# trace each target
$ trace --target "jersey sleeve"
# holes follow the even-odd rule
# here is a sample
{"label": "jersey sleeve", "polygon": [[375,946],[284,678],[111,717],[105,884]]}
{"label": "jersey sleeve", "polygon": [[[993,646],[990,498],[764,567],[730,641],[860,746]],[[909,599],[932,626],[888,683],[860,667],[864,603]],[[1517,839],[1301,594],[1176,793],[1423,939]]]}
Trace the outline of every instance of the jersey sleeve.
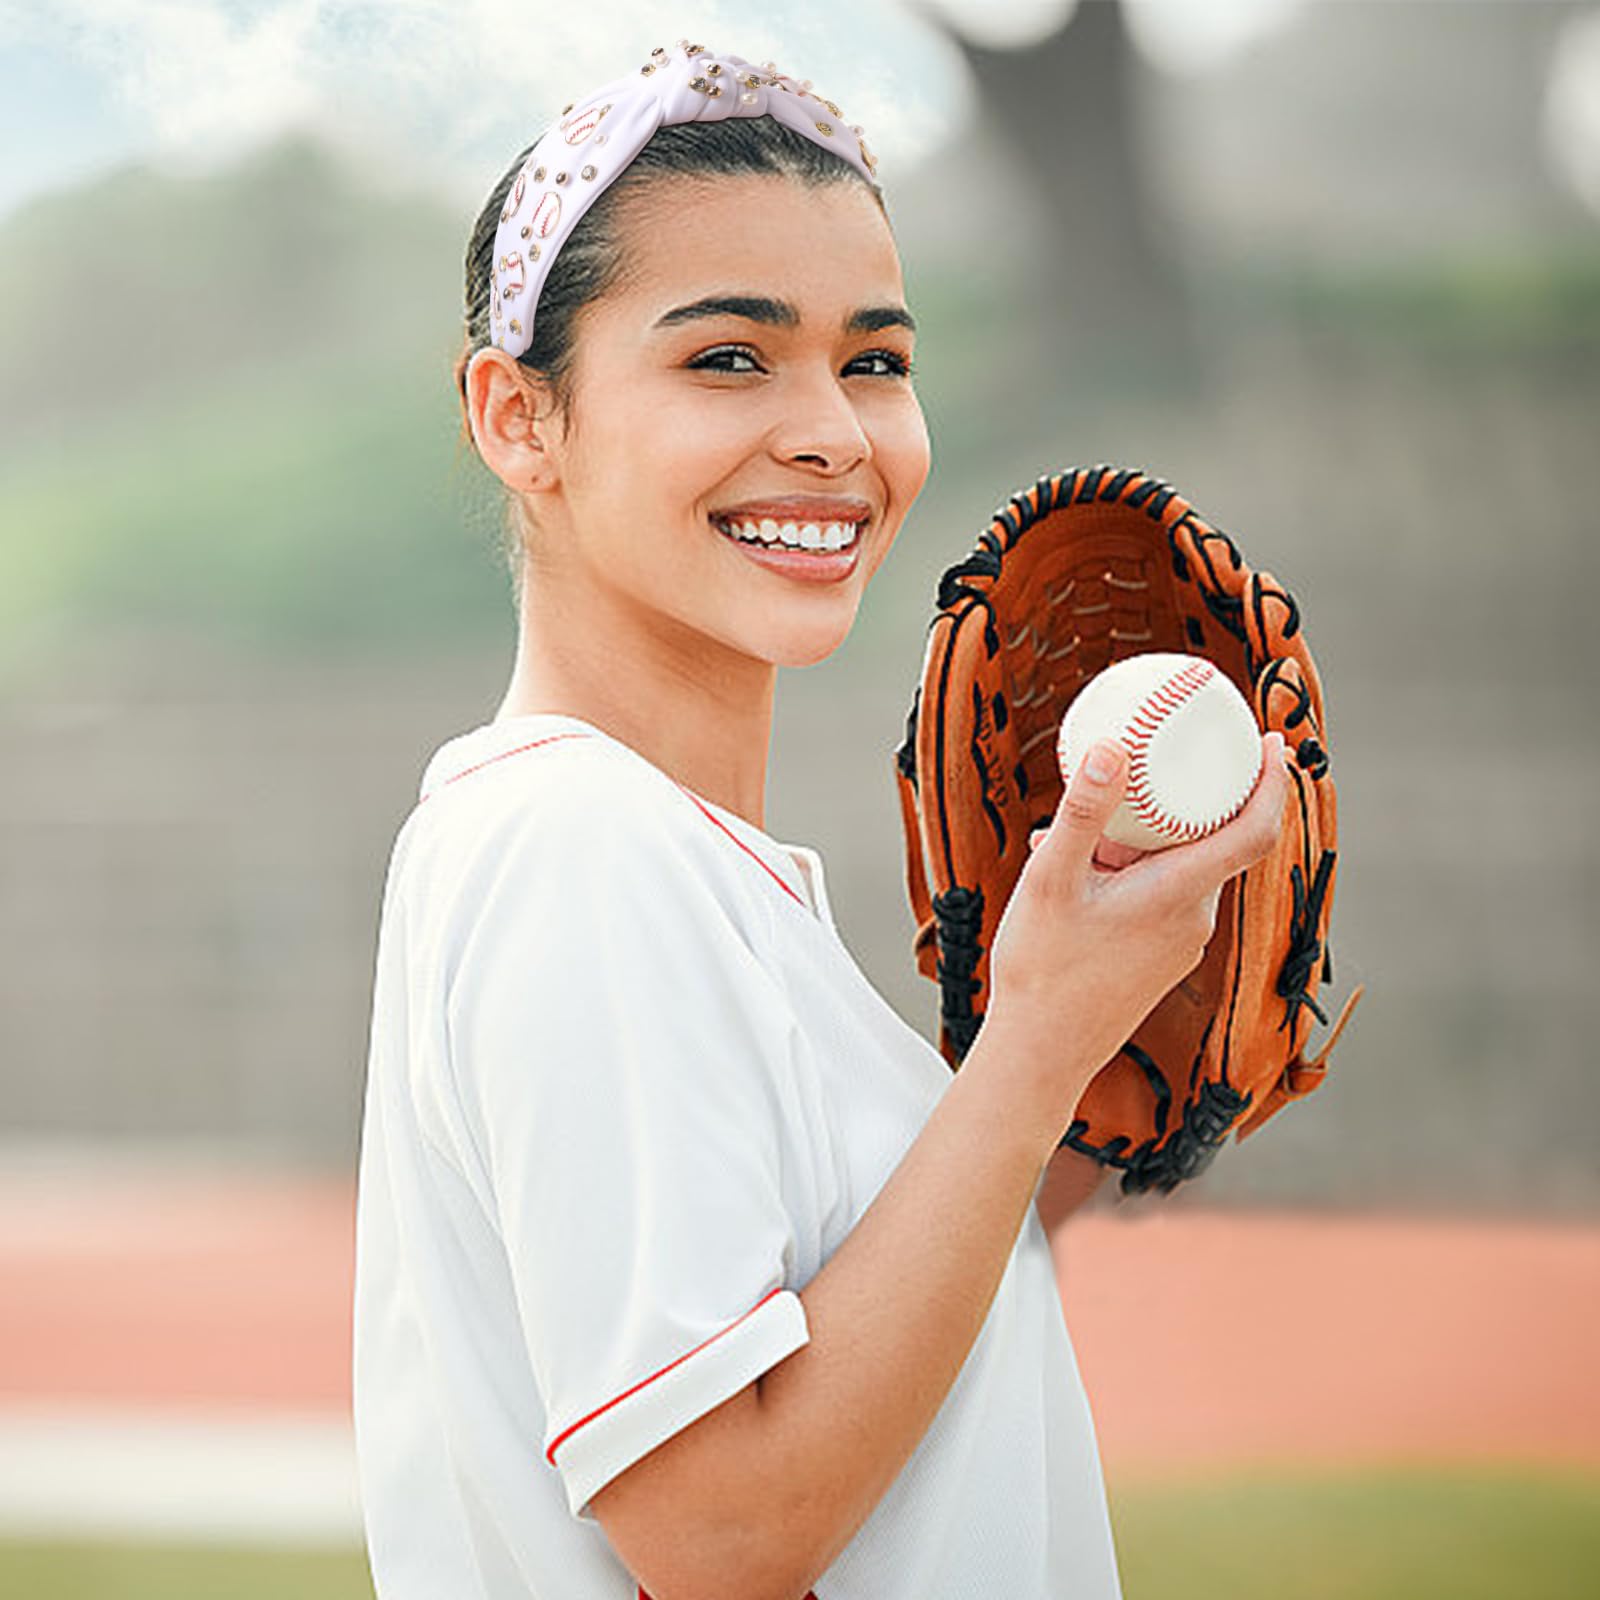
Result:
{"label": "jersey sleeve", "polygon": [[797,1240],[782,1186],[797,1025],[784,986],[763,954],[759,921],[673,825],[604,800],[595,811],[522,828],[496,858],[449,991],[448,1024],[455,1081],[488,1171],[528,1354],[548,1420],[542,1455],[560,1473],[572,1513],[587,1518],[593,1492],[676,1432],[724,1402],[809,1339],[802,1301],[789,1285]]}

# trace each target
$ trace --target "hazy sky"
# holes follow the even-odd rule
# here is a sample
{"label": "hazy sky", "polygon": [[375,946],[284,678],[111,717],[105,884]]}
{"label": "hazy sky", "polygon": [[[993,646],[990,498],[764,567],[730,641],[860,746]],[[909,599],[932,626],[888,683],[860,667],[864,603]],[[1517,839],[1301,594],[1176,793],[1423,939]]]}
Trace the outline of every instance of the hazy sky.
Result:
{"label": "hazy sky", "polygon": [[[476,200],[562,103],[683,36],[810,78],[863,129],[888,184],[940,146],[970,113],[970,93],[960,60],[910,0],[826,0],[763,6],[729,0],[358,0],[0,0],[0,217],[27,196],[138,158],[173,171],[202,171],[292,127],[312,127],[398,183],[438,188],[454,201]],[[1293,13],[1303,0],[1129,0],[1140,45],[1172,70],[1200,70]],[[1079,0],[926,0],[992,45],[1020,45],[1054,28]]]}

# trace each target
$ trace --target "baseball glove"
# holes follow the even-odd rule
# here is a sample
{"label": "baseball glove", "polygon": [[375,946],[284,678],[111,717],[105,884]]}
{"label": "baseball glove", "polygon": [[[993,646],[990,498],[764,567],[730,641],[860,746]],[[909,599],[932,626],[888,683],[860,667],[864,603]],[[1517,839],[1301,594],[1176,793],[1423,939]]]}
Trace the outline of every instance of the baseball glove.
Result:
{"label": "baseball glove", "polygon": [[1243,693],[1263,730],[1280,729],[1294,758],[1284,827],[1271,854],[1223,886],[1212,938],[1198,967],[1169,992],[1086,1089],[1062,1143],[1120,1171],[1122,1192],[1169,1191],[1206,1168],[1231,1129],[1241,1138],[1323,1082],[1328,1057],[1362,989],[1353,991],[1318,1055],[1304,1058],[1313,1017],[1326,1023],[1317,988],[1333,979],[1328,937],[1336,865],[1336,802],[1322,689],[1295,600],[1270,574],[1251,570],[1235,544],[1168,486],[1140,471],[1101,467],[1061,471],[1016,494],[997,511],[968,556],[945,570],[896,764],[918,969],[940,986],[940,1051],[957,1068],[975,1040],[988,998],[992,936],[1027,858],[1030,830],[1051,820],[1062,793],[1055,741],[1063,713],[1085,681],[1116,660],[1147,651],[1181,651],[1211,659]]}

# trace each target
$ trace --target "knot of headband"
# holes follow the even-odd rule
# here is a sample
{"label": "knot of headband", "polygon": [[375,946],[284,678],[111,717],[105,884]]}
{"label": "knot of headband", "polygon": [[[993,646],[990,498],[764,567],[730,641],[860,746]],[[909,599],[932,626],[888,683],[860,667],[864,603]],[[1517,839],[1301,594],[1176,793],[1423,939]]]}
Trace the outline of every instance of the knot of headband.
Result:
{"label": "knot of headband", "polygon": [[627,166],[661,125],[769,114],[849,161],[874,185],[877,162],[862,139],[860,125],[845,124],[839,106],[815,93],[809,79],[798,83],[767,61],[760,70],[738,55],[708,53],[703,46],[679,39],[677,55],[658,46],[639,71],[613,80],[563,108],[561,121],[534,146],[512,185],[496,233],[490,291],[492,343],[518,357],[529,347],[537,298],[555,253],[600,192]]}

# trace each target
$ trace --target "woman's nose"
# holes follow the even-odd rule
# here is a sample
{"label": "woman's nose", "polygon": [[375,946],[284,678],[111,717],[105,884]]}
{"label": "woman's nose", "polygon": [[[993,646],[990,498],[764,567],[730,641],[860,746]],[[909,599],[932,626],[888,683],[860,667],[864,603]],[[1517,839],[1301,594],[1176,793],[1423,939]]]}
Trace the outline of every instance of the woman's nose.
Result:
{"label": "woman's nose", "polygon": [[854,404],[839,379],[830,373],[798,386],[788,407],[788,422],[784,432],[784,454],[791,459],[808,459],[822,462],[838,471],[852,466],[871,453],[871,441]]}

